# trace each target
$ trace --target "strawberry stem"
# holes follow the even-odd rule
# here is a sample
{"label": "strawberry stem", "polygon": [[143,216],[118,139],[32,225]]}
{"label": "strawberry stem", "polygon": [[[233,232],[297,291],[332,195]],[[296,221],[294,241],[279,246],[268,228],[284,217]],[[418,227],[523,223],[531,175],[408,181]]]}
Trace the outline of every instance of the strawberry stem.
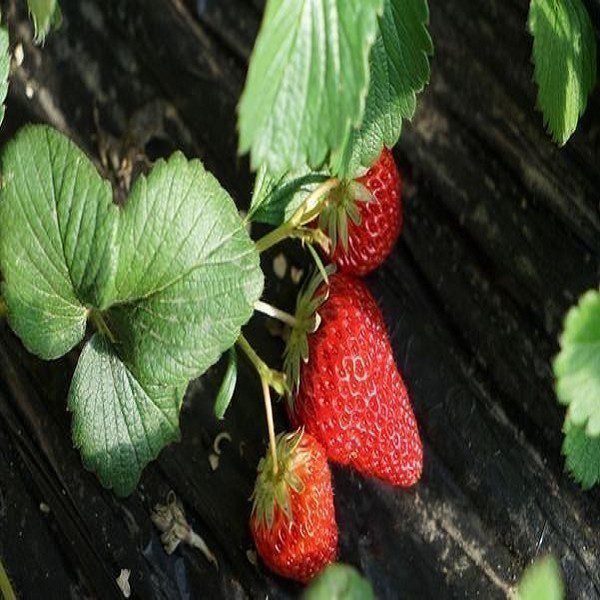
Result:
{"label": "strawberry stem", "polygon": [[4,566],[0,560],[0,595],[6,600],[16,600],[16,596],[13,589]]}
{"label": "strawberry stem", "polygon": [[257,301],[254,306],[255,310],[270,317],[274,318],[292,327],[297,326],[297,320],[294,316],[271,305],[267,303],[261,301]]}
{"label": "strawberry stem", "polygon": [[273,475],[276,475],[278,471],[278,467],[275,432],[274,425],[271,399],[270,392],[270,386],[264,377],[261,377],[261,381],[268,429],[269,437],[269,443],[273,464]]}
{"label": "strawberry stem", "polygon": [[292,236],[297,229],[310,222],[319,216],[324,206],[328,194],[339,185],[340,181],[336,178],[331,178],[323,183],[307,196],[305,200],[292,216],[291,218],[256,242],[256,246],[259,253],[263,252],[280,242]]}
{"label": "strawberry stem", "polygon": [[273,473],[276,474],[278,469],[277,462],[276,441],[274,424],[270,389],[272,388],[278,393],[282,395],[287,392],[287,387],[284,374],[270,368],[257,354],[243,335],[240,335],[236,343],[242,350],[254,367],[261,380],[269,438],[269,443],[273,461]]}

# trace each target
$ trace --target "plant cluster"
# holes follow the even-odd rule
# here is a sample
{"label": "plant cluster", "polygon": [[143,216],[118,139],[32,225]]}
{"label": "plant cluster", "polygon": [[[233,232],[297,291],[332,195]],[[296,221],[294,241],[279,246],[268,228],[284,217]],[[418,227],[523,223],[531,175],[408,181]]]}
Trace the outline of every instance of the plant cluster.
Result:
{"label": "plant cluster", "polygon": [[[70,387],[68,405],[73,417],[73,439],[87,468],[118,495],[131,494],[145,465],[179,435],[179,414],[186,387],[227,352],[229,365],[215,403],[215,416],[223,419],[237,382],[237,349],[254,365],[261,380],[270,440],[270,450],[259,466],[250,528],[264,562],[280,574],[306,582],[336,558],[338,534],[328,460],[350,465],[362,473],[405,487],[419,480],[423,464],[422,446],[406,387],[396,366],[382,315],[360,277],[378,267],[393,248],[402,227],[401,178],[390,150],[399,139],[404,121],[414,116],[417,95],[427,83],[433,47],[428,28],[427,0],[268,0],[239,107],[240,153],[248,153],[257,176],[249,214],[243,220],[229,195],[200,162],[176,153],[136,180],[123,207],[114,204],[111,187],[81,150],[57,130],[42,125],[23,127],[1,152],[0,229],[1,312],[28,350],[47,360],[57,359],[85,341]],[[539,87],[538,101],[553,136],[561,145],[571,136],[595,80],[595,43],[589,18],[579,0],[532,0],[528,25],[534,37],[535,76]],[[586,487],[600,480],[599,293],[591,291],[568,317],[555,368],[559,400],[569,406],[565,428],[567,465]],[[259,254],[288,238],[300,239],[315,261],[315,274],[305,283],[293,316],[262,302],[263,282]],[[284,321],[290,328],[282,373],[266,365],[240,331],[257,310]],[[38,41],[61,19],[57,0],[28,0]],[[285,396],[294,432],[275,435],[270,392]],[[0,97],[5,99],[9,72],[8,35],[0,32]],[[326,577],[318,585],[364,585],[354,574],[336,566],[333,584]],[[255,243],[247,234],[247,221],[267,223],[273,229]]]}

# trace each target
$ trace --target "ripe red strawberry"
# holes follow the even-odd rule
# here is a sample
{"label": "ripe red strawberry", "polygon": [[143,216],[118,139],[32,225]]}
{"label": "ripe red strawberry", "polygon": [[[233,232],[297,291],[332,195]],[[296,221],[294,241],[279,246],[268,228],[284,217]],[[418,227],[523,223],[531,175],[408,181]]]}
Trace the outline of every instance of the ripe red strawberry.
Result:
{"label": "ripe red strawberry", "polygon": [[390,253],[398,238],[402,227],[402,204],[401,199],[402,181],[391,151],[384,149],[378,160],[364,176],[348,184],[343,184],[330,194],[329,201],[319,220],[319,225],[331,239],[333,251],[332,260],[342,272],[362,276],[380,266]]}
{"label": "ripe red strawberry", "polygon": [[[285,363],[291,382],[296,385],[297,395],[288,410],[294,426],[302,425],[323,444],[331,460],[354,467],[363,474],[377,477],[399,486],[411,486],[419,480],[422,470],[422,445],[408,394],[395,363],[382,315],[374,299],[363,282],[344,274],[334,274],[330,279],[329,290],[324,285],[315,293],[320,279],[314,279],[298,302],[296,315],[297,325],[292,331],[286,351]],[[314,333],[310,333],[310,323],[317,308],[321,323]]]}
{"label": "ripe red strawberry", "polygon": [[253,508],[250,525],[257,550],[262,559],[271,570],[285,577],[305,583],[336,558],[337,552],[338,531],[335,516],[330,470],[324,449],[313,436],[300,430],[295,433],[277,436],[277,473],[273,468],[273,460],[270,453],[260,461],[253,497]]}

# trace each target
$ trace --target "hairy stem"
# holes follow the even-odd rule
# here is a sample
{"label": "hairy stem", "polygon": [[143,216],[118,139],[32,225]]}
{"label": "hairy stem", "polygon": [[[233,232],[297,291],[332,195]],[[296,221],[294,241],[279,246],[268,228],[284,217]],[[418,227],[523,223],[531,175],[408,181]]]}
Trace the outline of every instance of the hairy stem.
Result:
{"label": "hairy stem", "polygon": [[272,231],[256,242],[256,246],[259,253],[261,253],[287,238],[291,236],[296,229],[310,222],[320,214],[324,203],[323,198],[340,183],[338,179],[333,178],[326,181],[309,194],[302,204],[295,212],[290,219]]}
{"label": "hairy stem", "polygon": [[259,357],[243,335],[240,335],[237,341],[238,345],[243,351],[256,370],[260,378],[262,387],[269,438],[269,444],[274,466],[274,474],[278,470],[277,463],[276,442],[270,389],[273,384],[278,374],[268,367],[268,365]]}
{"label": "hairy stem", "polygon": [[294,328],[297,324],[297,320],[294,316],[271,305],[267,303],[263,302],[259,300],[254,305],[255,310],[270,317],[274,318]]}
{"label": "hairy stem", "polygon": [[3,564],[0,560],[0,594],[4,600],[16,600],[16,596],[13,589]]}

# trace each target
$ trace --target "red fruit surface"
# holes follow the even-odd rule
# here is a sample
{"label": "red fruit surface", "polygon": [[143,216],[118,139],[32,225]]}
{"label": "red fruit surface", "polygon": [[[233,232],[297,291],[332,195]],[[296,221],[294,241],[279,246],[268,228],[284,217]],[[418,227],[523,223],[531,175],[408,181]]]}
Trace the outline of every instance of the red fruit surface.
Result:
{"label": "red fruit surface", "polygon": [[290,497],[291,519],[276,503],[273,521],[270,527],[253,512],[250,523],[251,531],[258,553],[266,565],[273,571],[285,577],[306,583],[330,563],[336,560],[337,553],[338,531],[335,515],[330,469],[324,449],[314,437],[304,432],[296,452],[305,453],[303,459],[289,465],[302,483],[299,491],[289,488]]}
{"label": "red fruit surface", "polygon": [[298,393],[290,411],[290,417],[295,426],[303,426],[323,444],[330,460],[352,466],[365,475],[374,476],[398,486],[411,486],[419,480],[422,471],[423,457],[422,445],[414,415],[406,388],[396,366],[383,318],[374,298],[361,280],[342,274],[335,274],[330,279],[329,297],[319,310],[322,321],[317,331],[308,336],[309,351],[307,364],[302,365]]}
{"label": "red fruit surface", "polygon": [[384,149],[378,160],[364,176],[357,180],[369,190],[373,198],[370,202],[357,202],[362,222],[357,225],[348,219],[348,247],[346,251],[339,241],[332,256],[332,261],[345,273],[362,276],[372,271],[383,263],[392,250],[400,234],[403,220],[401,195],[402,187],[402,180],[391,151]]}

